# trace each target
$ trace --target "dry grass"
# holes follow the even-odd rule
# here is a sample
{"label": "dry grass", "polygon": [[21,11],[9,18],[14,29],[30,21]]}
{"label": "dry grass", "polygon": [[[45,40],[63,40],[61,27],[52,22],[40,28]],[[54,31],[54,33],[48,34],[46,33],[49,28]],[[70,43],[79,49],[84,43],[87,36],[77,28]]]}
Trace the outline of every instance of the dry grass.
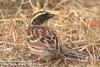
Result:
{"label": "dry grass", "polygon": [[[80,1],[66,0],[4,0],[0,0],[0,61],[33,61],[37,59],[35,58],[42,58],[36,63],[45,63],[45,66],[42,67],[47,67],[51,66],[52,67],[75,67],[73,66],[80,67],[99,67],[100,63],[100,27],[92,27],[86,24],[88,19],[91,23],[91,20],[96,19],[100,19],[100,13],[98,12],[100,8],[100,4],[98,0],[95,3],[96,5],[93,4],[94,2],[92,0],[91,4],[85,3],[85,1],[84,0]],[[35,43],[35,45],[39,45],[38,47],[42,47],[40,48],[43,50],[35,51],[35,50],[30,48],[30,46],[27,41],[27,29],[31,16],[36,12],[42,10],[44,10],[53,11],[58,13],[54,18],[49,21],[48,26],[56,31],[57,36],[59,37],[60,45],[61,45],[63,50],[62,50],[65,55],[68,55],[60,58],[58,54],[57,59],[54,60],[53,58],[55,57],[55,52],[53,55],[52,52],[47,52],[47,47],[40,46],[40,43]],[[30,67],[32,67],[31,64]],[[100,21],[99,22],[100,24]]]}

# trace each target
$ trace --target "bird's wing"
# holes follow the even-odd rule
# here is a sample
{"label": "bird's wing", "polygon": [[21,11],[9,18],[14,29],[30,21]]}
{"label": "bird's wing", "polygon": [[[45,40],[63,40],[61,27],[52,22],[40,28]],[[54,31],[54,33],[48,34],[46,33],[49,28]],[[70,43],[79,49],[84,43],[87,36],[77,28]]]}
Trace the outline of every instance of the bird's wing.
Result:
{"label": "bird's wing", "polygon": [[47,42],[48,43],[50,47],[57,49],[59,48],[59,43],[58,38],[54,32],[54,31],[48,28],[46,28],[41,31],[42,35],[43,38],[39,39],[42,40],[40,41],[44,43]]}
{"label": "bird's wing", "polygon": [[28,35],[27,39],[29,43],[33,43],[39,41],[41,38],[41,36],[39,32],[39,29],[34,26],[30,26],[28,29]]}

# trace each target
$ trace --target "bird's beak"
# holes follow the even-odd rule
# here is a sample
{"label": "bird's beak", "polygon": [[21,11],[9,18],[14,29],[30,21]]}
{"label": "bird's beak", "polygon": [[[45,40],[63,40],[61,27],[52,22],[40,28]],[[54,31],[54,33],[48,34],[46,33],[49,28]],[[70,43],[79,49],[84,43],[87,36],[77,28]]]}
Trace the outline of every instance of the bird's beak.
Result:
{"label": "bird's beak", "polygon": [[47,11],[50,12],[49,18],[51,18],[60,14],[60,12],[58,11]]}
{"label": "bird's beak", "polygon": [[47,15],[49,16],[47,17],[51,18],[55,16],[54,14]]}

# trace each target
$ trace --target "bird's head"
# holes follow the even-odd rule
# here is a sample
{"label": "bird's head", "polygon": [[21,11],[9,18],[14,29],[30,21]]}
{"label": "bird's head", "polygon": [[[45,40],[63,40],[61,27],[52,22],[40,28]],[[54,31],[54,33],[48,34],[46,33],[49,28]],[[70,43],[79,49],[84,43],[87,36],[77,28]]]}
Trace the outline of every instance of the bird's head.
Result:
{"label": "bird's head", "polygon": [[55,15],[51,13],[46,11],[41,11],[36,13],[35,13],[32,18],[31,23],[33,25],[41,25],[45,23],[45,21],[46,21],[53,17]]}

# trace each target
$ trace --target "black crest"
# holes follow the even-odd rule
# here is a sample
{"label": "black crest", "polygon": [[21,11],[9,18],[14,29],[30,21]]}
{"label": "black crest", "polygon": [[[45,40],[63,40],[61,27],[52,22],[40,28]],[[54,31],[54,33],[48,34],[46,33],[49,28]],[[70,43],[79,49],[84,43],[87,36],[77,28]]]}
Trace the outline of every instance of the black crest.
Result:
{"label": "black crest", "polygon": [[41,25],[42,24],[47,20],[53,17],[55,15],[45,11],[39,11],[41,12],[38,12],[34,14],[32,19],[31,22],[33,25]]}

